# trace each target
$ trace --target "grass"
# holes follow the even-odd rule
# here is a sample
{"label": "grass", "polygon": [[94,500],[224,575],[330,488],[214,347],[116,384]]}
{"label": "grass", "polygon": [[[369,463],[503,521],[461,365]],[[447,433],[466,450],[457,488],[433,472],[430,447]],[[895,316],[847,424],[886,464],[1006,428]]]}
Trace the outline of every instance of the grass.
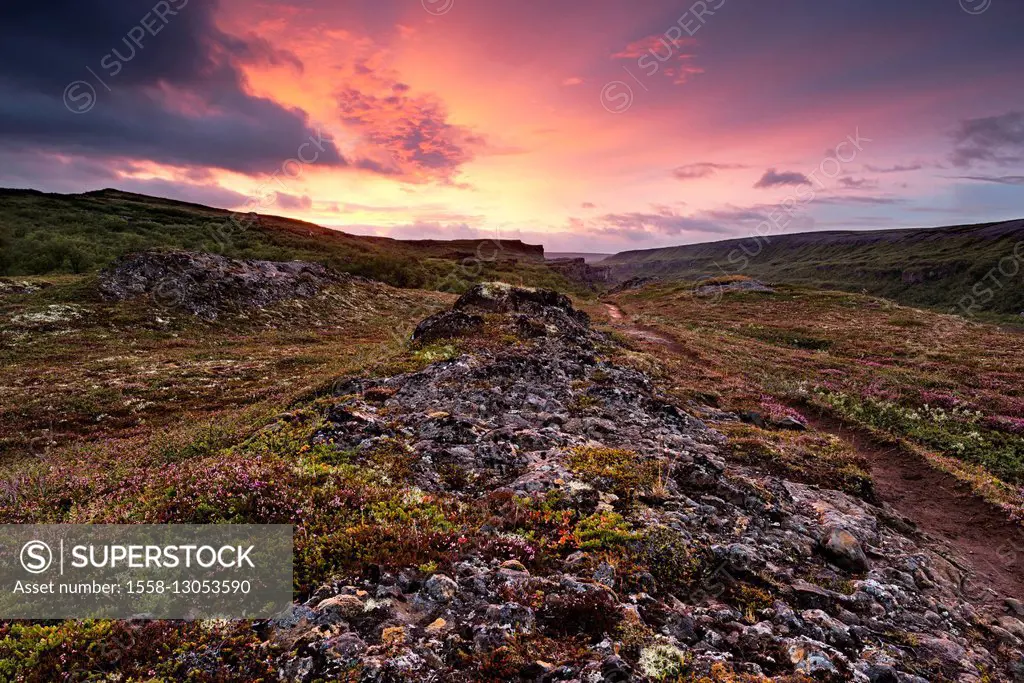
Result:
{"label": "grass", "polygon": [[1024,253],[1020,227],[985,224],[925,230],[896,230],[826,234],[819,233],[752,235],[744,239],[621,253],[604,260],[601,264],[616,267],[625,275],[651,275],[684,280],[698,280],[703,284],[727,281],[737,274],[776,283],[798,284],[882,296],[905,304],[948,311],[972,309],[974,313],[991,313],[1014,316],[1024,311],[1024,280],[1020,268]]}
{"label": "grass", "polygon": [[791,480],[819,484],[826,483],[831,487],[867,499],[872,499],[874,495],[870,476],[867,471],[867,465],[847,444],[837,437],[816,432],[797,432],[769,431],[738,423],[725,423],[717,426],[728,437],[730,453],[734,461],[756,466]]}
{"label": "grass", "polygon": [[279,260],[302,260],[322,263],[335,269],[385,282],[397,287],[419,288],[460,293],[476,282],[497,280],[583,292],[586,288],[572,284],[543,265],[543,249],[514,240],[401,241],[380,237],[355,236],[301,221],[272,216],[242,215],[199,205],[110,190],[74,195],[45,194],[29,190],[0,190],[0,276],[14,276],[93,273],[123,254],[146,249],[182,249],[215,253],[236,258]]}
{"label": "grass", "polygon": [[[327,579],[352,580],[372,564],[384,571],[403,569],[420,581],[473,550],[487,561],[518,561],[536,576],[560,567],[576,551],[615,567],[615,591],[716,598],[737,607],[751,623],[772,600],[771,588],[751,575],[719,588],[711,549],[669,527],[640,528],[644,502],[668,476],[627,449],[580,447],[565,453],[568,467],[621,498],[613,506],[580,512],[560,489],[526,498],[498,490],[466,497],[425,493],[408,485],[417,455],[400,439],[380,440],[363,448],[341,449],[311,439],[324,425],[324,409],[338,399],[339,378],[412,371],[474,349],[524,342],[499,337],[490,321],[480,337],[416,347],[406,340],[416,321],[452,302],[453,295],[362,282],[344,283],[297,308],[287,303],[248,316],[208,323],[135,304],[106,304],[91,294],[89,275],[35,278],[50,285],[35,292],[0,297],[0,360],[5,366],[1,404],[0,523],[287,523],[295,526],[295,593],[300,602]],[[688,286],[667,284],[615,297],[625,312],[677,341],[653,355],[608,345],[600,354],[655,374],[658,385],[682,406],[691,399],[727,410],[754,410],[775,421],[811,409],[828,410],[933,454],[933,461],[974,473],[974,485],[1009,504],[1022,474],[1019,451],[1024,390],[1021,335],[862,296],[784,287],[772,295],[727,294],[712,304],[690,296]],[[112,670],[140,680],[193,677],[176,653],[195,652],[223,665],[196,680],[276,680],[266,662],[276,653],[246,624],[71,622],[0,624],[0,678],[41,682],[57,666],[74,666],[84,679],[102,680]],[[730,421],[716,425],[730,437],[731,460],[871,499],[871,488],[861,460],[842,441],[817,432],[776,431]],[[604,599],[556,600],[510,583],[502,599],[534,607],[542,623],[620,632],[624,646],[670,680],[685,679],[686,661],[656,648],[658,636],[612,614]],[[467,655],[466,668],[502,680],[533,660],[575,656],[588,645],[580,638],[514,640],[486,658]],[[42,321],[31,314],[73,304],[81,315]],[[989,447],[953,449],[976,431]],[[386,402],[392,389],[366,391],[364,400]],[[847,593],[834,576],[808,579]],[[592,408],[585,395],[571,409],[583,415]],[[722,671],[718,680],[744,680]],[[610,381],[595,371],[593,383]],[[126,642],[111,652],[104,644]]]}
{"label": "grass", "polygon": [[[28,455],[40,456],[69,441],[100,442],[114,438],[146,443],[164,459],[180,459],[219,446],[238,435],[231,416],[243,413],[273,415],[297,397],[328,388],[339,375],[366,371],[371,364],[402,347],[417,320],[451,302],[448,295],[355,282],[337,285],[299,307],[288,301],[267,310],[210,323],[133,302],[110,304],[81,291],[81,278],[62,277],[37,293],[0,297],[0,361],[5,368],[0,395],[0,464],[19,461]],[[60,322],[37,324],[18,321],[20,317],[69,299],[78,301],[82,316]],[[186,422],[196,425],[168,431],[164,428]]]}
{"label": "grass", "polygon": [[[712,302],[691,295],[688,283],[667,283],[613,297],[624,312],[678,340],[675,348],[656,351],[676,396],[736,411],[756,411],[775,418],[793,407],[821,411],[880,433],[972,484],[976,490],[1019,516],[1024,514],[1024,358],[1024,336],[1017,329],[972,322],[961,317],[916,309],[868,296],[781,285],[772,295],[727,294]],[[744,425],[725,425],[735,457],[799,479],[831,484],[866,496],[868,483],[856,456],[808,434],[769,432]]]}

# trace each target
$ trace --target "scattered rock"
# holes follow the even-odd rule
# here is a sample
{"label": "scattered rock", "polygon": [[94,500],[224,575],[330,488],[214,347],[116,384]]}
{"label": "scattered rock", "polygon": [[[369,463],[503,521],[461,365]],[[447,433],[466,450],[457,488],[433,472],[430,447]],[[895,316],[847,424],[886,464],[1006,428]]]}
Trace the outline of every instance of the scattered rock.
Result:
{"label": "scattered rock", "polygon": [[601,670],[602,680],[607,683],[624,683],[632,679],[633,670],[626,661],[615,654],[604,659],[601,665]]}
{"label": "scattered rock", "polygon": [[963,647],[946,636],[938,637],[924,635],[916,637],[921,649],[930,656],[934,657],[948,667],[957,668],[962,667],[966,651]]}
{"label": "scattered rock", "polygon": [[31,294],[39,291],[42,287],[25,281],[17,281],[6,279],[0,279],[0,296],[8,295]]}
{"label": "scattered rock", "polygon": [[608,587],[614,587],[616,574],[615,570],[611,565],[606,562],[602,562],[594,572],[593,579],[598,583]]}
{"label": "scattered rock", "polygon": [[788,645],[787,655],[793,667],[794,672],[804,674],[816,678],[832,676],[838,676],[839,672],[835,665],[826,653],[822,644],[806,639]]}
{"label": "scattered rock", "polygon": [[868,560],[859,540],[851,533],[845,529],[832,527],[826,530],[825,534],[821,537],[820,544],[821,549],[827,558],[838,566],[852,572],[860,573],[868,571],[869,565]]}
{"label": "scattered rock", "polygon": [[40,311],[23,313],[12,317],[11,322],[20,326],[34,328],[47,327],[57,324],[74,321],[82,318],[86,312],[83,307],[75,304],[53,304]]}
{"label": "scattered rock", "polygon": [[455,597],[458,592],[458,584],[451,578],[443,574],[435,574],[428,579],[424,587],[427,596],[433,600],[440,603],[448,603]]}
{"label": "scattered rock", "polygon": [[527,568],[518,560],[513,560],[503,561],[500,565],[501,568],[517,572],[527,573]]}
{"label": "scattered rock", "polygon": [[424,628],[426,634],[433,635],[437,635],[443,632],[447,626],[447,622],[443,618],[439,618]]}
{"label": "scattered rock", "polygon": [[364,602],[355,596],[342,594],[322,601],[316,608],[317,612],[329,618],[336,617],[341,620],[349,620],[363,613],[364,609]]}
{"label": "scattered rock", "polygon": [[755,426],[762,429],[767,429],[767,423],[760,413],[753,411],[745,411],[740,413],[739,412],[739,417],[742,422]]}
{"label": "scattered rock", "polygon": [[997,622],[999,626],[1019,639],[1024,640],[1024,624],[1018,618],[1008,616],[998,618]]}
{"label": "scattered rock", "polygon": [[807,427],[804,423],[791,416],[787,416],[773,422],[773,426],[782,429],[796,431],[806,431]]}
{"label": "scattered rock", "polygon": [[878,666],[872,665],[867,667],[865,671],[870,683],[900,683],[900,679],[896,671],[891,667],[882,665]]}

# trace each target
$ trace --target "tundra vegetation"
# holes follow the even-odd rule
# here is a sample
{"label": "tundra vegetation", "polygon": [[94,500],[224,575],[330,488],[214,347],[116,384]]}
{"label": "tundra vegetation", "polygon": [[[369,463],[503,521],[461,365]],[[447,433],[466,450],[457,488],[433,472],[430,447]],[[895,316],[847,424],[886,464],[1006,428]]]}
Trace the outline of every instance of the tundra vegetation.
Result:
{"label": "tundra vegetation", "polygon": [[[710,297],[697,295],[691,283],[663,283],[613,297],[622,310],[641,324],[663,332],[674,342],[659,354],[668,365],[679,398],[702,402],[730,410],[756,411],[770,418],[828,415],[865,428],[963,479],[1019,519],[1024,518],[1024,395],[1024,338],[1016,326],[983,324],[959,316],[916,309],[871,296],[818,290],[801,286],[778,286],[773,293],[738,291]],[[800,455],[811,440],[822,438],[807,432],[767,432],[741,422],[725,429],[734,436],[734,450],[739,458],[770,456],[774,467],[811,471],[831,458],[829,445],[821,443],[810,461]],[[861,472],[850,468],[839,481],[846,487],[859,488]]]}
{"label": "tundra vegetation", "polygon": [[[1020,672],[1021,621],[962,594],[966,573],[878,500],[868,463],[850,442],[817,425],[830,419],[867,431],[899,451],[954,474],[1019,521],[1024,513],[1024,383],[1020,332],[872,297],[786,285],[751,288],[742,280],[655,283],[604,298],[501,286],[471,286],[471,280],[505,272],[516,282],[544,286],[558,279],[528,259],[493,264],[459,281],[463,297],[360,266],[343,270],[381,277],[391,284],[346,275],[321,285],[314,294],[202,319],[157,296],[114,301],[99,294],[96,266],[135,246],[133,236],[77,268],[69,262],[0,281],[0,523],[287,523],[296,527],[294,612],[269,622],[9,622],[0,624],[0,680],[192,681],[593,680],[682,681],[1001,680]],[[237,257],[305,258],[308,252],[255,238]],[[433,265],[441,275],[462,265],[439,251]],[[37,196],[11,209],[27,222]]]}

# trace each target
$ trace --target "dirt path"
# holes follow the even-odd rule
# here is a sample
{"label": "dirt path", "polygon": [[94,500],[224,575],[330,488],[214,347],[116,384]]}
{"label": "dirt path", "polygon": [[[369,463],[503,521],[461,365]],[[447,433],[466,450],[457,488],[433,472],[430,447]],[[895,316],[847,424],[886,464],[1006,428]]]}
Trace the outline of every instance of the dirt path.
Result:
{"label": "dirt path", "polygon": [[617,330],[633,338],[666,347],[675,353],[683,353],[684,349],[674,338],[653,328],[637,324],[631,321],[626,320],[622,311],[615,305],[605,303],[605,307],[610,318]]}
{"label": "dirt path", "polygon": [[[964,597],[976,603],[997,605],[1004,596],[1024,599],[1024,529],[1012,521],[998,508],[978,497],[954,477],[932,467],[918,457],[886,444],[866,431],[827,416],[810,415],[811,428],[837,436],[853,446],[868,462],[878,497],[900,515],[914,522],[920,532],[934,541],[939,551],[950,561],[974,576],[963,587]],[[678,341],[659,331],[632,323],[616,305],[605,304],[613,326],[621,332],[637,339],[661,346],[671,353],[686,355]]]}
{"label": "dirt path", "polygon": [[[973,494],[967,486],[952,476],[932,467],[918,457],[884,443],[865,430],[846,424],[832,417],[809,415],[810,427],[837,436],[850,444],[868,461],[878,497],[903,516],[914,522],[920,531],[953,550],[954,555],[946,557],[955,563],[966,564],[974,573],[974,580],[963,587],[965,596],[976,602],[991,602],[1003,597],[1024,597],[1024,529],[1010,520],[1001,510]],[[990,588],[999,595],[993,596],[985,588]]]}

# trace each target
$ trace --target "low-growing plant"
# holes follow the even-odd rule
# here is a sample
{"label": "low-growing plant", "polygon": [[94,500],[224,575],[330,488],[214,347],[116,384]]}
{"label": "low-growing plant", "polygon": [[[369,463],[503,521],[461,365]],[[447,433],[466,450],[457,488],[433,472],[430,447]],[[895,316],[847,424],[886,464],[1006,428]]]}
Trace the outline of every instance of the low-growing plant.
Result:
{"label": "low-growing plant", "polygon": [[871,397],[859,397],[843,392],[818,389],[817,396],[828,406],[843,416],[900,437],[904,437],[969,463],[981,465],[1006,481],[1017,484],[1024,484],[1024,438],[1015,434],[994,430],[984,422],[982,414],[968,407],[956,406],[949,409],[928,404],[911,406]]}
{"label": "low-growing plant", "polygon": [[636,534],[629,523],[624,520],[622,516],[614,512],[600,512],[582,519],[575,527],[573,534],[577,547],[582,550],[610,550],[627,544],[637,538]]}
{"label": "low-growing plant", "polygon": [[639,539],[634,550],[636,562],[646,567],[656,580],[658,590],[667,593],[688,594],[695,591],[709,573],[711,556],[707,549],[688,540],[679,532],[668,527],[659,526],[649,530]]}
{"label": "low-growing plant", "polygon": [[566,462],[570,469],[592,480],[601,488],[609,490],[621,497],[631,499],[641,492],[654,486],[658,479],[658,468],[656,462],[642,459],[636,452],[630,450],[604,447],[581,446],[570,450]]}
{"label": "low-growing plant", "polygon": [[653,645],[642,650],[639,660],[639,666],[642,673],[653,680],[658,681],[679,681],[686,671],[692,658],[689,654],[672,645],[665,643]]}

